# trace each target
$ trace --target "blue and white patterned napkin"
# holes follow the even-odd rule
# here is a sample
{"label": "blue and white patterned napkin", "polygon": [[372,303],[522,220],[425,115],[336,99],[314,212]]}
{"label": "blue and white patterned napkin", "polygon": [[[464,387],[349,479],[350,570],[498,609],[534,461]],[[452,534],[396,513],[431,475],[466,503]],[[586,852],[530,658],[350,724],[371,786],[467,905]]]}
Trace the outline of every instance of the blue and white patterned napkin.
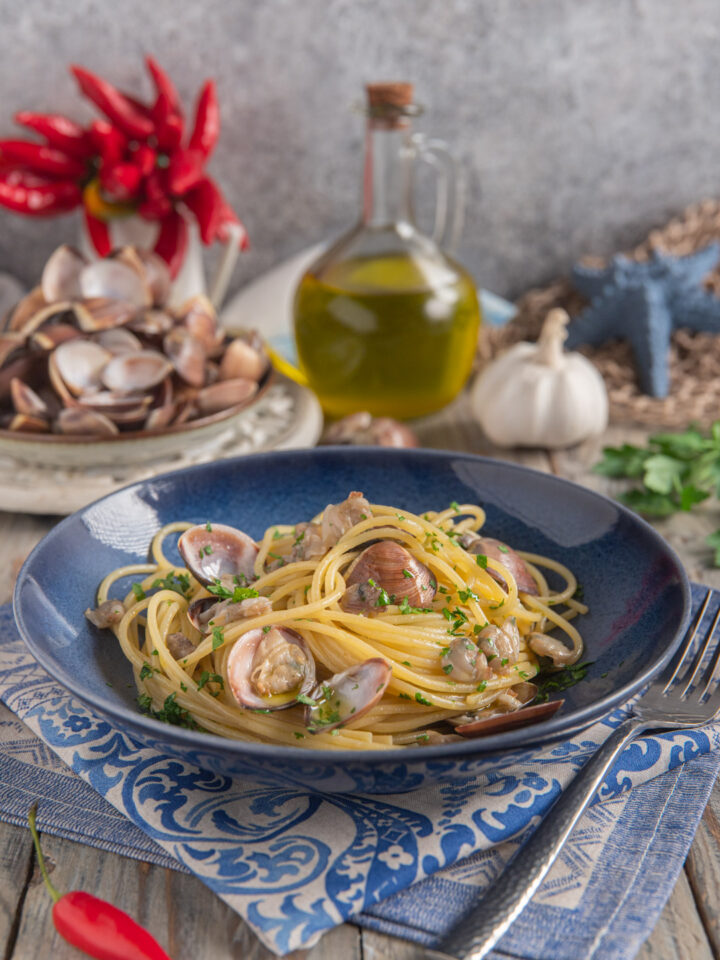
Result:
{"label": "blue and white patterned napkin", "polygon": [[[17,637],[9,608],[0,608],[0,698],[10,709],[0,714],[0,818],[23,824],[31,801],[40,798],[39,819],[42,829],[141,859],[193,872],[248,921],[261,939],[278,954],[313,943],[332,926],[348,920],[426,944],[433,944],[490,884],[571,779],[624,716],[622,709],[566,742],[542,749],[503,771],[462,786],[448,785],[398,796],[340,796],[254,786],[225,779],[146,748],[118,732],[59,687],[29,655]],[[640,738],[625,750],[537,895],[491,957],[630,960],[651,930],[678,875],[720,765],[720,724],[693,731]],[[720,593],[712,598],[706,624],[720,604]],[[707,588],[694,587],[695,603],[704,597]]]}

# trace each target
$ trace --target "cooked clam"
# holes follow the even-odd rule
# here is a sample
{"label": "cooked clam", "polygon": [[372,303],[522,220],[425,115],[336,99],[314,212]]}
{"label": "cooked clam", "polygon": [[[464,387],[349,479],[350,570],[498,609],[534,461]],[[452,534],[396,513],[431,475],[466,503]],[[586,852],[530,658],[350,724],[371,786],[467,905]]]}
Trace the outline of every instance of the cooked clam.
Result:
{"label": "cooked clam", "polygon": [[187,567],[197,580],[205,585],[210,585],[226,577],[231,583],[237,576],[239,585],[255,578],[254,565],[258,550],[254,541],[241,531],[224,524],[209,524],[192,526],[182,534],[178,542],[178,549],[185,562]]}
{"label": "cooked clam", "polygon": [[251,380],[238,378],[231,380],[222,380],[201,389],[197,395],[197,406],[202,414],[212,414],[246,402],[257,392],[258,384]]}
{"label": "cooked clam", "polygon": [[341,606],[346,612],[359,613],[378,612],[389,603],[401,603],[406,600],[409,605],[415,607],[428,607],[435,596],[436,582],[429,569],[417,559],[403,546],[393,541],[383,540],[368,547],[358,556],[348,569],[345,579],[347,589],[341,601]]}
{"label": "cooked clam", "polygon": [[61,397],[66,396],[68,390],[75,396],[98,390],[101,385],[101,376],[105,367],[112,358],[111,354],[98,344],[88,340],[78,339],[61,343],[50,356],[49,363],[50,378],[56,390]]}
{"label": "cooked clam", "polygon": [[128,328],[136,333],[147,338],[154,339],[162,339],[173,327],[173,318],[167,313],[158,309],[153,309],[142,312],[134,317],[128,324]]}
{"label": "cooked clam", "polygon": [[32,346],[46,352],[50,352],[62,343],[66,341],[80,338],[83,334],[78,328],[66,323],[52,323],[54,324],[42,327],[32,334],[29,341]]}
{"label": "cooked clam", "polygon": [[101,603],[96,609],[88,608],[85,612],[85,616],[96,626],[100,628],[107,628],[120,622],[126,611],[122,601],[115,599],[110,599]]}
{"label": "cooked clam", "polygon": [[[459,542],[468,552],[477,555],[483,554],[505,566],[515,579],[518,591],[534,595],[538,594],[537,585],[525,562],[516,551],[500,541],[490,537],[483,537],[469,531],[460,537]],[[502,576],[488,566],[487,571],[501,586],[507,588],[507,584]]]}
{"label": "cooked clam", "polygon": [[110,390],[119,393],[129,393],[146,391],[152,389],[164,380],[172,372],[172,365],[163,354],[150,350],[142,350],[137,352],[121,354],[112,358],[103,369],[101,376],[102,383]]}
{"label": "cooked clam", "polygon": [[91,410],[78,407],[62,409],[55,422],[55,427],[58,432],[69,435],[98,436],[107,437],[119,434],[118,427],[104,415]]}
{"label": "cooked clam", "polygon": [[311,653],[303,638],[290,628],[273,626],[267,632],[260,628],[245,633],[234,644],[227,660],[227,678],[232,695],[241,706],[251,709],[275,710],[288,708],[296,703],[298,696],[308,694],[315,682],[315,664]]}
{"label": "cooked clam", "polygon": [[268,598],[260,596],[247,598],[237,602],[230,600],[220,600],[216,597],[212,596],[197,599],[189,605],[187,613],[190,622],[201,632],[207,632],[210,627],[218,626],[223,627],[230,623],[240,620],[267,614],[272,611],[272,604]]}
{"label": "cooked clam", "polygon": [[331,730],[359,718],[377,704],[382,697],[391,678],[391,668],[385,660],[380,658],[371,658],[361,663],[354,665],[319,685],[312,694],[313,704],[307,704],[305,708],[305,723],[310,733],[317,733]]}
{"label": "cooked clam", "polygon": [[238,338],[231,341],[226,348],[220,363],[220,379],[225,380],[244,378],[257,381],[261,379],[268,367],[268,361],[264,354],[259,351],[242,339]]}
{"label": "cooked clam", "polygon": [[46,303],[41,287],[39,285],[17,303],[11,315],[6,330],[10,332],[16,331],[22,328],[28,320],[47,304]]}
{"label": "cooked clam", "polygon": [[492,675],[485,655],[468,637],[457,637],[444,650],[441,662],[443,670],[453,681],[463,683],[476,683],[487,679]]}
{"label": "cooked clam", "polygon": [[43,306],[38,311],[27,318],[22,327],[19,328],[18,333],[26,338],[45,325],[62,317],[66,314],[70,314],[74,306],[69,302],[58,302]]}
{"label": "cooked clam", "polygon": [[68,245],[62,245],[53,252],[45,264],[42,274],[40,287],[45,301],[49,303],[60,300],[72,300],[79,299],[82,295],[80,284],[80,274],[89,261],[76,249]]}

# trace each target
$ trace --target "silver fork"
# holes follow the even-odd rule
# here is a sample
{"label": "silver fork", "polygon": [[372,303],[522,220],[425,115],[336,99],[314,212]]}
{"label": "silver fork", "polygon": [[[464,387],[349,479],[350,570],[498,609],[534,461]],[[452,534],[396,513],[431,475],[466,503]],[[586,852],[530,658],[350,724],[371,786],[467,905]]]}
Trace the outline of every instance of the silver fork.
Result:
{"label": "silver fork", "polygon": [[716,636],[720,613],[719,609],[699,650],[693,654],[697,636],[706,613],[711,594],[709,592],[690,629],[680,652],[634,705],[631,716],[623,721],[555,803],[541,825],[513,858],[489,893],[465,915],[440,944],[438,949],[429,951],[428,956],[441,960],[482,960],[518,917],[542,882],[615,759],[628,742],[649,729],[678,729],[695,727],[710,722],[720,711],[720,682],[713,688],[715,673],[720,657],[720,645]]}

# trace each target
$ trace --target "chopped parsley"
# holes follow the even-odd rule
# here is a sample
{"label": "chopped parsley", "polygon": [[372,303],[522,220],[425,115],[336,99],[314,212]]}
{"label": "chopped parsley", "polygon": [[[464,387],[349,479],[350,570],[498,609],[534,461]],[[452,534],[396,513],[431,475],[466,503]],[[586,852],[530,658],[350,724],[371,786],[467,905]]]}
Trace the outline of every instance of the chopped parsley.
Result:
{"label": "chopped parsley", "polygon": [[398,698],[407,700],[411,700],[411,697],[407,694],[403,692],[399,692],[401,693],[398,693]]}
{"label": "chopped parsley", "polygon": [[429,738],[429,734],[425,733],[417,736],[417,742],[421,743],[425,743],[429,742],[430,736]]}
{"label": "chopped parsley", "polygon": [[146,598],[146,594],[141,584],[136,582],[131,585],[131,589],[135,597],[136,601],[141,601]]}
{"label": "chopped parsley", "polygon": [[399,606],[399,610],[401,614],[412,614],[433,612],[430,609],[422,607],[415,607],[410,605],[406,595]]}
{"label": "chopped parsley", "polygon": [[[206,670],[201,673],[200,679],[198,682],[197,689],[200,690],[208,683],[215,683],[219,685],[221,689],[224,689],[224,682],[221,675]],[[216,696],[220,693],[217,691],[212,694]]]}
{"label": "chopped parsley", "polygon": [[487,569],[488,563],[488,559],[486,555],[482,554],[478,554],[476,557],[476,561],[477,565],[483,569]]}
{"label": "chopped parsley", "polygon": [[154,671],[152,667],[149,663],[145,662],[142,666],[139,675],[140,679],[143,680],[147,678],[152,676]]}
{"label": "chopped parsley", "polygon": [[559,670],[540,674],[534,679],[539,687],[535,702],[547,702],[552,694],[564,690],[585,679],[587,672],[594,662],[586,662],[567,666]]}
{"label": "chopped parsley", "polygon": [[505,601],[504,599],[498,604],[494,605],[490,605],[489,609],[494,610],[501,608],[504,605]]}
{"label": "chopped parsley", "polygon": [[218,626],[214,626],[212,632],[212,651],[223,645],[224,641],[224,634],[222,628]]}
{"label": "chopped parsley", "polygon": [[471,588],[467,590],[458,591],[458,595],[460,600],[465,603],[471,599],[478,601],[481,599]]}
{"label": "chopped parsley", "polygon": [[447,674],[451,673],[453,669],[453,665],[451,664],[447,664],[442,667],[443,673]]}
{"label": "chopped parsley", "polygon": [[409,571],[407,569],[403,568],[402,573],[405,578],[413,578],[413,574]]}
{"label": "chopped parsley", "polygon": [[397,519],[401,521],[403,521],[407,518],[404,515],[400,514],[396,514]]}
{"label": "chopped parsley", "polygon": [[213,548],[211,544],[207,544],[201,548],[200,553],[201,558],[203,555],[208,556],[213,553]]}
{"label": "chopped parsley", "polygon": [[509,547],[504,544],[500,543],[498,543],[498,547],[499,551],[505,554],[509,553]]}
{"label": "chopped parsley", "polygon": [[265,625],[264,627],[263,625],[262,631],[264,634],[268,633],[271,629],[272,628],[271,625]]}
{"label": "chopped parsley", "polygon": [[146,693],[138,697],[138,704],[143,712],[156,719],[170,724],[190,729],[200,729],[197,723],[189,712],[176,703],[176,693],[172,693],[165,700],[163,706],[160,710],[155,710],[152,706],[152,699]]}
{"label": "chopped parsley", "polygon": [[152,589],[164,589],[171,590],[186,598],[191,590],[190,578],[188,574],[177,574],[172,570],[165,578],[156,578],[152,584]]}
{"label": "chopped parsley", "polygon": [[584,596],[584,589],[582,585],[578,582],[575,590],[573,594],[573,599],[579,600],[583,600]]}
{"label": "chopped parsley", "polygon": [[361,521],[367,519],[367,515],[365,513],[361,513],[359,516]]}
{"label": "chopped parsley", "polygon": [[279,530],[277,528],[273,531],[273,535],[272,539],[275,540],[281,539],[283,538],[283,534],[281,534]]}
{"label": "chopped parsley", "polygon": [[267,555],[278,561],[279,566],[284,566],[286,562],[284,558],[278,554],[273,552],[269,551]]}
{"label": "chopped parsley", "polygon": [[208,521],[205,526],[206,531],[211,532],[212,532],[212,524]]}
{"label": "chopped parsley", "polygon": [[411,662],[410,662],[406,660],[401,662],[402,664],[409,668],[413,667],[412,666]]}
{"label": "chopped parsley", "polygon": [[243,600],[260,596],[258,591],[253,588],[242,586],[236,586],[231,590],[224,586],[218,578],[214,584],[209,585],[207,588],[210,593],[223,599],[229,599],[235,602],[240,602]]}
{"label": "chopped parsley", "polygon": [[311,706],[315,705],[315,701],[310,697],[302,693],[297,695],[297,701],[300,703]]}
{"label": "chopped parsley", "polygon": [[300,739],[304,739],[305,735],[301,732],[297,731],[294,731],[294,737],[299,740]]}
{"label": "chopped parsley", "polygon": [[426,706],[432,706],[431,701],[424,697],[420,691],[416,691],[415,696],[415,700],[419,703]]}
{"label": "chopped parsley", "polygon": [[460,509],[459,504],[455,501],[450,502],[450,506],[453,510],[456,513],[460,513]]}
{"label": "chopped parsley", "polygon": [[482,681],[476,688],[477,693],[478,692],[482,692],[486,689],[487,685],[487,681]]}
{"label": "chopped parsley", "polygon": [[181,680],[180,685],[180,687],[183,692],[187,692],[187,685],[183,682]]}

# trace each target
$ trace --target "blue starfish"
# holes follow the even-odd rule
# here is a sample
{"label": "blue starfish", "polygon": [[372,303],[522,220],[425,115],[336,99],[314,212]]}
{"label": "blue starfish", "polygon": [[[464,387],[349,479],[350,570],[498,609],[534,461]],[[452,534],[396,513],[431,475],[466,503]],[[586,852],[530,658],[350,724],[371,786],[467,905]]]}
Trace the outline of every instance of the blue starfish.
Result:
{"label": "blue starfish", "polygon": [[655,397],[666,397],[669,390],[668,353],[672,331],[680,327],[705,332],[720,333],[720,299],[702,289],[701,282],[720,259],[720,244],[713,243],[694,254],[680,258],[654,251],[647,262],[635,262],[621,255],[615,256],[608,267],[601,270],[575,265],[572,275],[574,286],[592,303],[571,322],[566,346],[571,349],[583,344],[598,345],[610,339],[623,339],[629,341],[634,354],[641,386],[645,393]]}

